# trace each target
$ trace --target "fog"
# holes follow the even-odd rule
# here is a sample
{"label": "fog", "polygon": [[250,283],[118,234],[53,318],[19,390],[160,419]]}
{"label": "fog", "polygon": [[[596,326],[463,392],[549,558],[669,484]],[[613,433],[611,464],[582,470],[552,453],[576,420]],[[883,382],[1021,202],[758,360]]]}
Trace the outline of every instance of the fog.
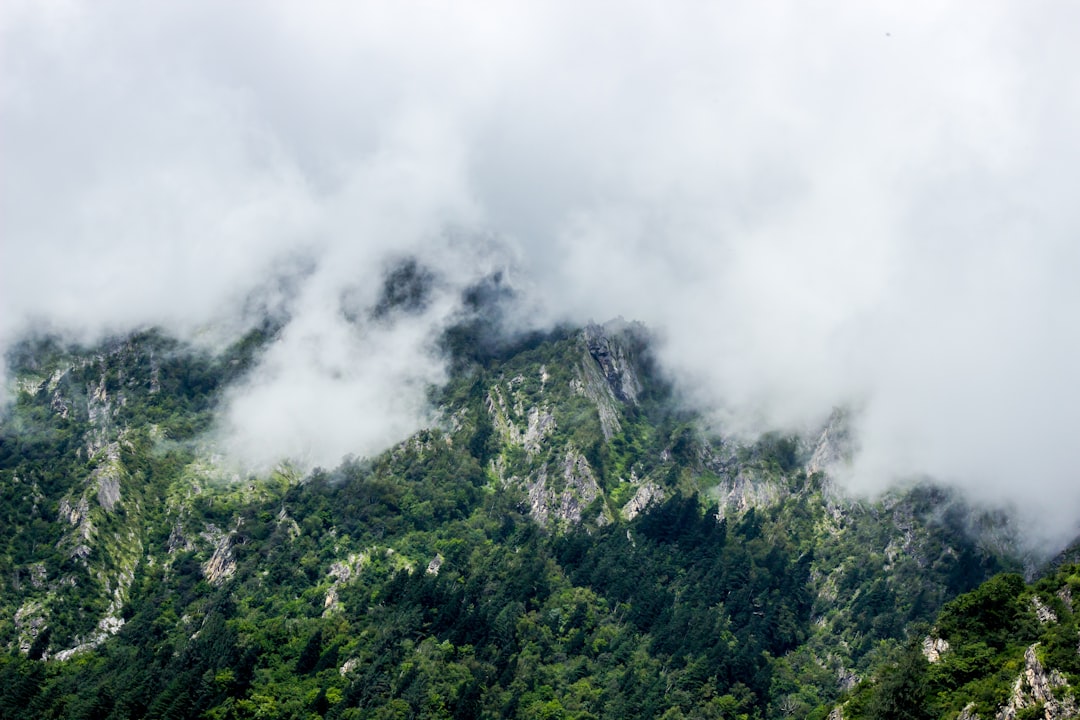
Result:
{"label": "fog", "polygon": [[[723,431],[748,436],[767,428],[810,432],[837,406],[853,408],[860,451],[842,476],[853,491],[871,493],[912,477],[934,476],[981,502],[1012,506],[1030,538],[1055,545],[1077,533],[1080,511],[1072,438],[1080,424],[1080,240],[1080,203],[1075,202],[1080,118],[1076,5],[1060,2],[793,3],[369,3],[251,3],[15,2],[0,10],[0,345],[42,326],[84,340],[151,324],[202,342],[217,342],[253,321],[260,306],[287,306],[289,322],[249,380],[231,391],[221,442],[246,463],[269,464],[283,455],[330,466],[346,453],[375,453],[430,420],[425,388],[446,376],[433,340],[459,314],[460,290],[501,269],[538,325],[621,316],[646,322],[663,338],[658,353],[688,399]],[[425,306],[386,321],[356,320],[342,305],[371,306],[387,269],[412,254],[438,277]],[[292,276],[290,294],[270,280]]]}

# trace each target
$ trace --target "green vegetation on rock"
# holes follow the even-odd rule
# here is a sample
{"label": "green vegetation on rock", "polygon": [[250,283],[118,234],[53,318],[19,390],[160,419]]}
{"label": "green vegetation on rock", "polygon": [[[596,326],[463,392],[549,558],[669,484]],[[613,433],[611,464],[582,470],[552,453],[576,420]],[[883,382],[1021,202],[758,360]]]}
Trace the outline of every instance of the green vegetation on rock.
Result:
{"label": "green vegetation on rock", "polygon": [[[822,718],[837,701],[854,716],[887,717],[905,703],[953,708],[960,699],[940,695],[955,686],[983,705],[997,701],[986,673],[1017,673],[1029,634],[1041,632],[1029,610],[1033,591],[1066,625],[1073,617],[1054,587],[1031,591],[1009,574],[978,584],[1016,564],[973,539],[966,530],[970,514],[943,491],[924,486],[870,505],[845,500],[823,474],[807,469],[816,441],[774,434],[748,446],[711,434],[680,406],[649,358],[647,333],[633,325],[564,329],[499,345],[483,325],[462,323],[443,338],[453,369],[449,385],[432,392],[442,420],[380,455],[302,474],[285,465],[266,477],[239,477],[216,456],[209,436],[223,389],[249,369],[274,330],[261,329],[215,357],[150,331],[89,349],[66,348],[54,340],[23,344],[13,356],[16,396],[0,427],[0,645],[0,716],[14,718],[388,718],[392,717],[653,718]],[[1049,666],[1075,672],[1065,629],[1036,650]],[[915,649],[937,617],[936,631],[954,647],[932,665]],[[389,302],[385,313],[423,299],[418,291]]]}

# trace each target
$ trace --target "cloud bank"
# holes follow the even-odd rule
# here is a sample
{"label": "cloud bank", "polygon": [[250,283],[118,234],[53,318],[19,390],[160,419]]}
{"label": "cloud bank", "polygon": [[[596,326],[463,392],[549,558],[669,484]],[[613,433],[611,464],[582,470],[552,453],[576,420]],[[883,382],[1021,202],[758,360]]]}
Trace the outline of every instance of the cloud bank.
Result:
{"label": "cloud bank", "polygon": [[[445,372],[431,339],[454,317],[459,290],[498,268],[511,268],[541,322],[622,316],[642,320],[661,331],[663,360],[693,401],[728,429],[809,428],[837,405],[857,406],[861,450],[850,473],[853,488],[872,491],[898,478],[931,474],[987,502],[1015,505],[1033,533],[1055,543],[1077,532],[1080,490],[1072,449],[1080,418],[1080,282],[1080,206],[1073,199],[1080,150],[1080,93],[1072,76],[1080,55],[1071,35],[1080,11],[1065,2],[846,3],[813,10],[803,3],[395,3],[189,3],[173,6],[106,0],[98,3],[10,2],[0,12],[0,344],[41,323],[86,337],[156,323],[191,337],[243,321],[242,307],[269,278],[305,268],[289,302],[291,320],[250,383],[234,393],[229,418],[235,452],[265,461],[268,447],[332,466],[342,454],[374,452],[424,421],[424,387]],[[348,322],[341,298],[372,302],[388,266],[411,254],[438,271],[439,280],[426,307],[391,324]]]}

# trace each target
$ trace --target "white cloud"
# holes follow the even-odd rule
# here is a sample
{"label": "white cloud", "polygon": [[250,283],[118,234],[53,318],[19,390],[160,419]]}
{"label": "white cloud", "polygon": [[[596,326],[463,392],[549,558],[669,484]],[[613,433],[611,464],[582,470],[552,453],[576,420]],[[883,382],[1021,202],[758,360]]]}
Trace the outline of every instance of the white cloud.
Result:
{"label": "white cloud", "polygon": [[[378,5],[198,2],[168,7],[115,0],[101,3],[8,3],[0,13],[0,233],[0,338],[9,341],[32,320],[90,334],[155,322],[185,332],[223,320],[268,274],[298,256],[313,259],[291,323],[254,380],[231,406],[236,448],[281,447],[331,465],[340,453],[370,451],[408,431],[425,412],[419,387],[444,372],[428,343],[453,310],[453,292],[501,262],[486,245],[447,241],[446,226],[500,235],[551,318],[637,317],[664,331],[663,357],[702,406],[732,427],[807,426],[841,402],[860,406],[863,452],[854,470],[855,487],[879,487],[892,476],[933,473],[990,501],[1014,503],[1058,539],[1076,530],[1080,493],[1069,446],[1080,405],[1080,345],[1076,181],[1080,96],[1074,88],[1076,8],[1056,2],[843,3],[826,9],[797,3],[441,3]],[[373,297],[386,261],[416,252],[445,277],[440,301],[393,333],[343,324],[333,301],[345,288]]]}

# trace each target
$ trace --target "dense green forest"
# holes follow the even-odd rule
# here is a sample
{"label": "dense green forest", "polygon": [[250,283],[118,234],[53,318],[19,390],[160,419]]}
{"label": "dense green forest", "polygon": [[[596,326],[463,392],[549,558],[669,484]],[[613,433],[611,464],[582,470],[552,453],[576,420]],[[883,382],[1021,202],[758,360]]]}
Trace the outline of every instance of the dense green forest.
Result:
{"label": "dense green forest", "polygon": [[914,637],[892,662],[884,664],[875,676],[860,684],[843,701],[844,718],[874,718],[1005,717],[1021,719],[1078,717],[1080,710],[1076,698],[1080,683],[1080,613],[1075,612],[1073,594],[1080,591],[1080,566],[1066,565],[1029,586],[1019,574],[1001,574],[944,605],[930,634],[920,642]]}
{"label": "dense green forest", "polygon": [[[684,409],[650,359],[648,334],[635,325],[561,329],[497,343],[482,322],[463,323],[448,331],[442,343],[451,360],[452,380],[431,393],[443,420],[380,455],[302,472],[286,464],[264,476],[240,476],[215,451],[212,433],[224,390],[252,367],[275,328],[261,327],[221,353],[208,353],[149,330],[91,348],[71,348],[54,339],[26,341],[12,352],[13,398],[0,426],[0,716],[7,718],[473,718],[824,718],[839,702],[849,717],[954,717],[970,703],[985,718],[1005,702],[1030,646],[1069,685],[1080,676],[1070,589],[1080,590],[1074,568],[1025,586],[1016,559],[976,531],[996,518],[975,515],[945,491],[923,485],[873,503],[848,501],[811,462],[828,439],[771,435],[746,445],[709,433]],[[931,635],[950,644],[936,663],[927,662],[922,643]],[[1054,612],[1056,625],[1038,622],[1032,597]]]}

